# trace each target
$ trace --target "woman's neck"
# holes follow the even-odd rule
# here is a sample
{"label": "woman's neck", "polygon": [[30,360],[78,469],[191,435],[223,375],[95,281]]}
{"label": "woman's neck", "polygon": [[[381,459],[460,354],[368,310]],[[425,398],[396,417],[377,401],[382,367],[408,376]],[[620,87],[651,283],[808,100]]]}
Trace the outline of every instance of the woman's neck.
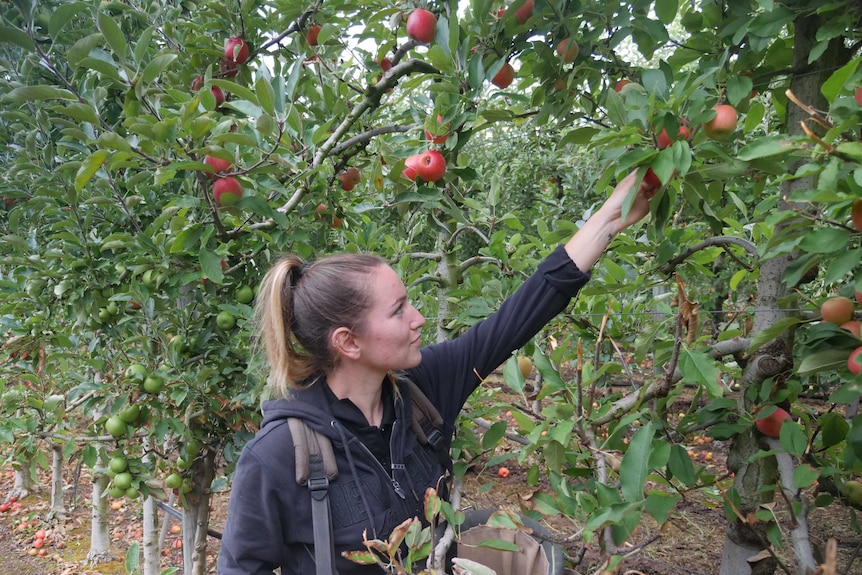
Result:
{"label": "woman's neck", "polygon": [[354,374],[348,373],[344,370],[337,369],[327,375],[326,381],[334,395],[340,399],[349,399],[361,412],[370,426],[380,426],[383,416],[382,387],[385,377],[374,374]]}

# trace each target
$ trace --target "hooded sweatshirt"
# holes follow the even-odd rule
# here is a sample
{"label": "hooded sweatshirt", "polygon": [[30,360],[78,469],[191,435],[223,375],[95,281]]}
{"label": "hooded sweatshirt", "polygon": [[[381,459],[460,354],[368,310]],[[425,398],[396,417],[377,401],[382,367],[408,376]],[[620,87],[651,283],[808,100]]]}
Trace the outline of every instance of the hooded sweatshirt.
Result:
{"label": "hooded sweatshirt", "polygon": [[[280,566],[282,575],[313,575],[315,571],[311,502],[308,488],[297,483],[293,442],[286,418],[300,417],[313,429],[331,439],[339,474],[328,486],[337,572],[341,575],[379,575],[385,571],[376,565],[362,566],[340,556],[343,551],[363,551],[363,532],[368,539],[387,539],[394,528],[408,518],[424,516],[423,500],[426,487],[440,489],[445,467],[431,447],[420,444],[410,427],[412,411],[408,388],[399,385],[400,394],[394,394],[395,421],[392,425],[390,444],[390,469],[386,469],[363,443],[334,416],[322,380],[306,388],[295,390],[289,398],[264,402],[261,429],[245,447],[237,463],[218,561],[218,575],[268,575]],[[495,313],[452,340],[423,347],[420,365],[397,375],[414,381],[434,404],[444,420],[443,438],[445,450],[450,448],[458,415],[471,393],[491,373],[560,313],[588,280],[560,245]]]}

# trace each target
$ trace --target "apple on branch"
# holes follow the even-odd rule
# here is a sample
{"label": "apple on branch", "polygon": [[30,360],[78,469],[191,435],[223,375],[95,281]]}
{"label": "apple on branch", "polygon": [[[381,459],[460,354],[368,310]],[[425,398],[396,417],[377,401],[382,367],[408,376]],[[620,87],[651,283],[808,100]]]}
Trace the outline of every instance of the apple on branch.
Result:
{"label": "apple on branch", "polygon": [[408,36],[412,39],[422,44],[429,44],[434,40],[436,32],[435,32],[437,20],[436,16],[431,12],[423,8],[419,8],[412,11],[407,20],[406,29]]}
{"label": "apple on branch", "polygon": [[341,183],[342,190],[347,191],[351,191],[355,186],[355,185],[361,181],[361,172],[355,167],[350,167],[345,171],[338,175],[338,179]]}
{"label": "apple on branch", "polygon": [[233,177],[218,178],[213,185],[212,191],[215,202],[218,206],[231,206],[239,202],[243,195],[243,189],[241,183]]}
{"label": "apple on branch", "polygon": [[203,163],[209,165],[214,169],[205,173],[210,177],[216,177],[216,174],[227,172],[232,168],[232,163],[229,161],[215,156],[207,155],[203,158]]}
{"label": "apple on branch", "polygon": [[243,64],[248,61],[250,54],[250,49],[248,44],[244,39],[237,37],[230,37],[225,41],[224,54],[225,58],[230,62],[237,64]]}
{"label": "apple on branch", "polygon": [[449,130],[449,124],[443,125],[443,116],[439,114],[437,116],[437,128],[433,133],[426,128],[424,131],[427,141],[428,140],[435,144],[443,144],[451,133]]}
{"label": "apple on branch", "polygon": [[729,139],[736,130],[738,121],[738,115],[736,110],[733,106],[726,104],[714,106],[715,113],[715,117],[704,124],[704,131],[709,138],[714,140],[721,141]]}
{"label": "apple on branch", "polygon": [[322,26],[317,23],[309,28],[306,34],[306,39],[307,43],[311,46],[318,46],[318,39]]}
{"label": "apple on branch", "polygon": [[576,41],[572,38],[563,38],[556,46],[556,51],[558,55],[563,61],[565,63],[570,63],[574,61],[579,52],[579,47]]}
{"label": "apple on branch", "polygon": [[658,149],[664,149],[671,146],[674,141],[683,140],[688,141],[691,136],[691,131],[687,125],[685,118],[680,122],[676,138],[672,139],[665,128],[662,129],[657,138],[657,145]]}
{"label": "apple on branch", "polygon": [[514,69],[509,62],[506,62],[490,81],[500,89],[505,89],[513,82],[515,75]]}

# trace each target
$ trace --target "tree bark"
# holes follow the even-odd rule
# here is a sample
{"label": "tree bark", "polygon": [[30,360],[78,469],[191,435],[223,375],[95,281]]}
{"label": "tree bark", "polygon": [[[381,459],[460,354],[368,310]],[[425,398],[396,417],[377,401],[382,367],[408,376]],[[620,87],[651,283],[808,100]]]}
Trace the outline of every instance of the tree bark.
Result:
{"label": "tree bark", "polygon": [[63,458],[63,450],[62,445],[52,445],[52,466],[51,489],[51,514],[58,519],[64,519],[66,514],[63,497],[63,469],[64,465]]}
{"label": "tree bark", "polygon": [[91,542],[87,557],[88,564],[96,564],[111,561],[110,546],[109,519],[107,497],[103,495],[108,486],[109,478],[102,473],[93,483],[91,517]]}
{"label": "tree bark", "polygon": [[[749,525],[744,519],[760,505],[774,500],[774,490],[761,490],[764,486],[777,484],[778,470],[775,457],[751,459],[760,449],[755,430],[738,435],[732,443],[728,459],[728,469],[735,472],[733,486],[740,499],[739,511],[741,516],[728,525],[720,570],[720,575],[757,575],[774,573],[778,562],[768,552],[769,543],[765,535],[765,524]],[[816,34],[822,23],[819,18],[801,14],[794,23],[794,73],[790,88],[799,100],[820,110],[827,109],[828,105],[819,89],[834,69],[849,61],[849,52],[838,42],[833,42],[817,61],[809,64],[809,54],[816,41]],[[753,386],[759,389],[770,377],[775,387],[782,386],[792,367],[793,331],[788,331],[781,337],[760,348],[754,355],[744,371],[740,396],[740,410],[752,413],[756,408],[747,397],[746,390]],[[753,329],[755,333],[771,326],[789,314],[779,309],[781,301],[790,292],[782,280],[783,273],[794,260],[794,255],[784,255],[763,261],[758,282],[755,307],[760,311],[754,317]],[[788,106],[786,124],[791,135],[804,134],[801,124],[809,115],[791,102]],[[810,549],[801,542],[802,536],[795,530],[793,540],[799,573],[807,573],[810,566]],[[810,177],[784,182],[781,186],[781,198],[787,198],[798,188],[810,188],[815,184]],[[781,200],[780,209],[805,209],[801,206],[792,206]],[[779,235],[791,222],[785,222],[776,227],[775,235]],[[789,172],[794,172],[798,165],[791,165]]]}

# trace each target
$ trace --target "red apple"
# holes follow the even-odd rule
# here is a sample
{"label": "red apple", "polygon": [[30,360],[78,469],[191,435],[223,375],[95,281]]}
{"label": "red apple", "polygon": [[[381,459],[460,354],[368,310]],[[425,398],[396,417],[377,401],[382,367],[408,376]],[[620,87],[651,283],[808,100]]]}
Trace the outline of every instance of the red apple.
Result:
{"label": "red apple", "polygon": [[857,339],[862,338],[862,321],[856,320],[851,320],[841,324],[840,327],[854,335]]}
{"label": "red apple", "polygon": [[[225,95],[223,91],[220,87],[216,86],[212,86],[211,91],[216,101],[216,108],[220,107],[224,103],[225,99]],[[198,91],[204,85],[205,79],[199,76],[194,79],[192,85],[192,91]]]}
{"label": "red apple", "polygon": [[851,208],[851,221],[854,227],[858,232],[862,232],[862,198],[858,198],[853,201]]}
{"label": "red apple", "polygon": [[316,207],[315,220],[323,220],[327,211],[327,207],[325,203],[321,203]]}
{"label": "red apple", "polygon": [[729,139],[737,128],[738,118],[737,112],[733,106],[726,104],[714,106],[716,115],[713,119],[704,124],[704,131],[708,137],[714,140],[723,141]]}
{"label": "red apple", "polygon": [[847,363],[848,368],[850,372],[854,375],[859,375],[862,371],[862,358],[859,356],[862,355],[862,345],[853,351],[848,358]]}
{"label": "red apple", "polygon": [[775,411],[766,417],[757,419],[755,422],[757,429],[764,435],[775,438],[779,437],[780,429],[785,420],[790,419],[790,414],[785,410],[779,407],[776,407]]}
{"label": "red apple", "polygon": [[[441,128],[446,132],[440,135],[438,130],[437,129],[438,135],[435,136],[432,132],[427,129],[424,130],[425,135],[428,140],[435,144],[441,144],[445,142],[450,134],[448,130],[449,125],[447,124]],[[442,123],[443,119],[442,115],[437,114],[437,123],[439,127]]]}
{"label": "red apple", "polygon": [[619,93],[625,85],[632,83],[629,80],[625,79],[620,79],[616,84],[614,88],[615,92]]}
{"label": "red apple", "polygon": [[342,190],[349,191],[353,189],[357,183],[361,182],[361,173],[356,167],[351,167],[337,176],[341,184]]}
{"label": "red apple", "polygon": [[222,206],[230,206],[236,204],[243,197],[243,188],[239,181],[232,177],[225,177],[217,179],[213,186],[213,196],[217,205]]}
{"label": "red apple", "polygon": [[231,37],[226,40],[224,50],[224,56],[229,61],[236,64],[243,64],[248,60],[250,53],[249,46],[246,41],[241,38],[235,37]]}
{"label": "red apple", "polygon": [[420,154],[416,169],[419,178],[427,182],[435,182],[441,179],[445,175],[446,169],[446,162],[441,153],[435,150],[430,150]]}
{"label": "red apple", "polygon": [[407,20],[406,29],[408,36],[412,39],[422,44],[429,44],[434,40],[437,20],[436,15],[425,9],[420,8],[412,11]]}
{"label": "red apple", "polygon": [[841,296],[836,296],[828,299],[821,304],[820,311],[822,320],[833,323],[839,326],[849,321],[853,318],[854,308],[854,304],[849,298]]}
{"label": "red apple", "polygon": [[563,61],[565,63],[570,63],[574,61],[579,52],[579,47],[576,41],[570,38],[565,38],[558,43],[556,47],[556,51],[558,55]]}
{"label": "red apple", "polygon": [[643,183],[651,188],[657,188],[661,186],[661,182],[650,166],[645,174],[643,178]]}
{"label": "red apple", "polygon": [[657,138],[657,145],[659,149],[664,149],[672,145],[673,141],[680,140],[688,140],[691,136],[691,132],[687,125],[680,123],[676,138],[672,140],[664,127]]}
{"label": "red apple", "polygon": [[408,180],[414,181],[418,175],[418,166],[421,154],[413,155],[405,159],[405,167],[402,171],[402,175],[404,175]]}
{"label": "red apple", "polygon": [[857,103],[861,106],[862,106],[862,87],[857,87],[855,90],[854,97]]}
{"label": "red apple", "polygon": [[523,24],[532,16],[534,8],[534,0],[526,0],[522,6],[515,11],[515,17],[518,24],[521,25]]}
{"label": "red apple", "polygon": [[213,156],[208,155],[203,158],[203,163],[212,166],[213,170],[212,172],[206,172],[209,177],[214,177],[219,173],[229,171],[232,166],[232,162]]}
{"label": "red apple", "polygon": [[512,82],[514,80],[515,74],[514,70],[510,63],[506,62],[493,78],[491,81],[494,85],[501,89],[507,88]]}
{"label": "red apple", "polygon": [[390,59],[388,57],[384,57],[379,61],[379,65],[384,72],[388,71],[392,67],[392,63]]}
{"label": "red apple", "polygon": [[322,25],[312,25],[308,30],[306,34],[306,39],[307,43],[311,46],[318,46],[318,38]]}

